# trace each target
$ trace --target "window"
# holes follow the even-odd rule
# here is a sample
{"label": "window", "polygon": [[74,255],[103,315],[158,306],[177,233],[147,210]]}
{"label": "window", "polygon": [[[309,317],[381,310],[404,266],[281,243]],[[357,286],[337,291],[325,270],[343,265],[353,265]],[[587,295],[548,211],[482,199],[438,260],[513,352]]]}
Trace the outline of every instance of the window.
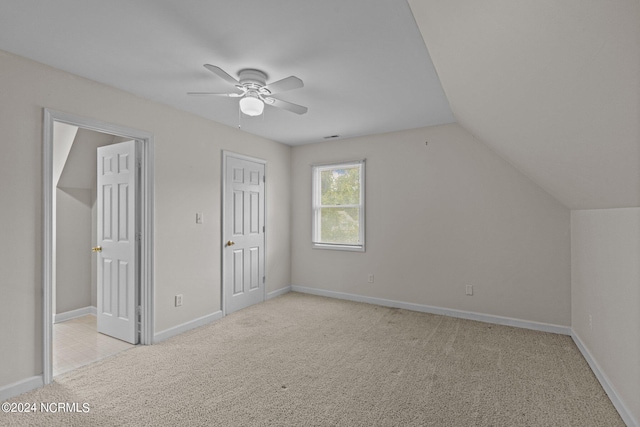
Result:
{"label": "window", "polygon": [[312,199],[313,221],[312,244],[314,248],[360,251],[365,251],[365,225],[364,221],[365,205],[364,201],[365,189],[365,160],[350,162],[312,166]]}

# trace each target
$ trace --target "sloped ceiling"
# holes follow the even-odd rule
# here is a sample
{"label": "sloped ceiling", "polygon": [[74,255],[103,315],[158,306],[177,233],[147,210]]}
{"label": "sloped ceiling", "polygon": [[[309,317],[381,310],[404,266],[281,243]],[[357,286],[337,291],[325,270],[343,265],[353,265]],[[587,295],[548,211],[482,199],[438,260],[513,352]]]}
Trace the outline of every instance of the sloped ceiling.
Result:
{"label": "sloped ceiling", "polygon": [[640,2],[636,0],[485,0],[408,0],[412,9],[456,119],[460,124],[572,209],[584,209],[640,206]]}
{"label": "sloped ceiling", "polygon": [[74,188],[91,189],[95,187],[97,171],[96,151],[98,147],[111,144],[122,139],[121,138],[99,132],[80,128],[77,132],[58,183],[58,187],[65,188]]}
{"label": "sloped ceiling", "polygon": [[78,131],[79,127],[60,122],[54,122],[53,129],[53,180],[54,186],[57,186],[71,150]]}

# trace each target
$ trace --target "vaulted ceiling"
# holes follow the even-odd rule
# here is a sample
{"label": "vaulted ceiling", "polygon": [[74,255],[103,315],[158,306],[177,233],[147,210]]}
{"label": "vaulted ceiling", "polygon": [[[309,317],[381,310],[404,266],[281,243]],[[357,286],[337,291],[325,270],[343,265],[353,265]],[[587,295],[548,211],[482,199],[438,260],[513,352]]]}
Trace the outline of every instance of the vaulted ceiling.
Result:
{"label": "vaulted ceiling", "polygon": [[640,206],[640,2],[636,0],[486,0],[409,0],[457,122],[572,209]]}
{"label": "vaulted ceiling", "polygon": [[[566,205],[574,209],[640,206],[640,2],[636,0],[408,0],[329,0],[325,1],[249,0],[137,0],[55,0],[0,0],[0,49],[14,53],[228,125],[290,145],[323,141],[325,136],[338,135],[343,138],[452,122],[456,121]],[[186,96],[187,91],[227,91],[228,85],[202,66],[206,63],[217,65],[233,75],[245,67],[265,70],[271,82],[294,74],[304,81],[305,87],[280,94],[281,99],[308,106],[309,112],[302,116],[268,107],[263,118],[239,118],[236,98]]]}

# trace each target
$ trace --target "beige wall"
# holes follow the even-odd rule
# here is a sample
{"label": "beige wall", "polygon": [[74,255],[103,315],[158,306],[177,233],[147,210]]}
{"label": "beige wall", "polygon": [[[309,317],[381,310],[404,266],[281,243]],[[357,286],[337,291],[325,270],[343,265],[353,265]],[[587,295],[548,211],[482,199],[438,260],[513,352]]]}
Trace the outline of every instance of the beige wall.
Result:
{"label": "beige wall", "polygon": [[[3,136],[0,147],[0,178],[2,242],[0,246],[0,288],[4,296],[0,299],[0,363],[0,387],[42,373],[42,254],[42,134],[43,108],[50,108],[154,133],[155,140],[155,283],[156,333],[220,310],[220,174],[221,150],[225,149],[265,159],[267,163],[267,291],[273,291],[290,284],[289,246],[290,162],[290,147],[233,129],[7,53],[0,52],[0,127]],[[184,306],[177,308],[173,307],[173,296],[179,293],[184,294]],[[195,212],[204,213],[204,225],[195,224]]]}
{"label": "beige wall", "polygon": [[640,419],[640,322],[640,208],[571,211],[572,243],[572,325],[574,332],[580,339],[602,371],[608,378],[619,397],[636,420]]}
{"label": "beige wall", "polygon": [[[327,290],[567,326],[570,322],[570,211],[457,125],[453,124],[326,143],[293,147],[292,155],[292,284]],[[311,249],[311,231],[310,164],[315,163],[358,159],[366,158],[366,253]],[[465,296],[466,284],[474,285],[474,296]],[[367,273],[375,274],[374,284],[367,283]]]}
{"label": "beige wall", "polygon": [[96,197],[96,147],[107,145],[121,140],[122,138],[63,124],[56,122],[54,126],[53,152],[54,168],[54,184],[56,180],[56,160],[58,163],[60,179],[52,203],[57,208],[53,223],[55,230],[54,235],[55,249],[52,258],[56,260],[55,300],[53,313],[58,314],[90,306],[97,306],[97,257],[89,252],[89,248],[96,246],[96,211],[95,207]]}
{"label": "beige wall", "polygon": [[56,314],[87,307],[91,305],[91,254],[89,250],[91,242],[91,217],[93,201],[91,189],[73,188],[58,188],[56,192],[57,206],[57,233],[56,256],[57,260],[56,295]]}

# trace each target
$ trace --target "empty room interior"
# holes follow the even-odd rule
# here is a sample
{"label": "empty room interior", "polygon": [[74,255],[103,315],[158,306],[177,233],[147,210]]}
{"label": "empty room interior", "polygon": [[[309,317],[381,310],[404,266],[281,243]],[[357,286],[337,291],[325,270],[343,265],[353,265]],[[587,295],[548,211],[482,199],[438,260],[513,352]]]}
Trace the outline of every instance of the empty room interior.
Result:
{"label": "empty room interior", "polygon": [[[443,2],[438,0],[258,1],[12,1],[0,0],[0,181],[2,238],[0,242],[0,424],[15,425],[430,425],[640,425],[640,3],[636,0]],[[51,411],[51,401],[66,404]]]}

